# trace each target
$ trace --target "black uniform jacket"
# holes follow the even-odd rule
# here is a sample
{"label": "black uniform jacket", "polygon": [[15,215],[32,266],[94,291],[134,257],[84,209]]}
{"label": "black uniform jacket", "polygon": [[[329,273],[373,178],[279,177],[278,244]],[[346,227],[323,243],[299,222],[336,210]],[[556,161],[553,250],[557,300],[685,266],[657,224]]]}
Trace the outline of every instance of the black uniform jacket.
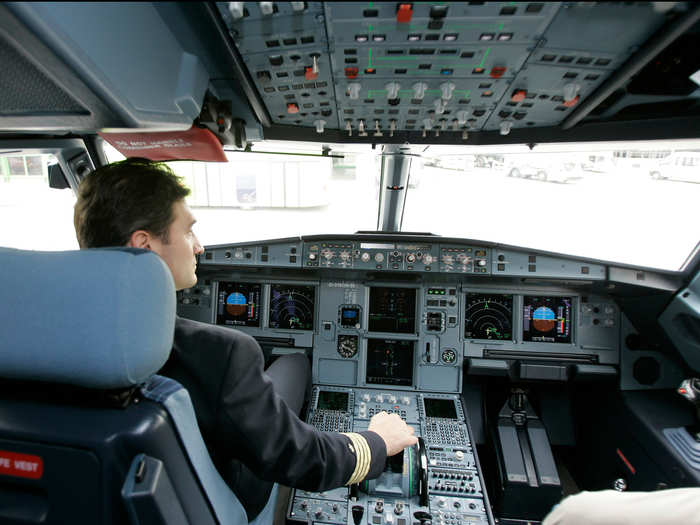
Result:
{"label": "black uniform jacket", "polygon": [[[355,470],[356,458],[349,438],[337,432],[322,432],[300,420],[275,392],[271,381],[263,371],[263,353],[254,338],[237,330],[198,322],[178,317],[176,321],[173,351],[160,373],[181,383],[190,393],[202,435],[218,471],[236,494],[248,513],[249,519],[253,519],[263,507],[273,482],[306,490],[320,491],[343,486]],[[386,446],[381,437],[373,431],[359,433],[368,441],[372,457],[368,479],[376,478],[382,473],[386,460]]]}

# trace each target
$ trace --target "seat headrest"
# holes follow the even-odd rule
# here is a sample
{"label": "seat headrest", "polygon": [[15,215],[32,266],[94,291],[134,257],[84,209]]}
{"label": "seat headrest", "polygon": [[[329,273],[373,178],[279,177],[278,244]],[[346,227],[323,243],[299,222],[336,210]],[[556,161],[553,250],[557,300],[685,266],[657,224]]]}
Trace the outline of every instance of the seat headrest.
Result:
{"label": "seat headrest", "polygon": [[175,290],[172,276],[166,264],[157,254],[145,250],[125,249],[94,249],[77,251],[45,252],[0,248],[0,288],[3,292],[0,301],[0,377],[6,379],[48,382],[103,389],[122,388],[143,382],[166,362],[172,347],[175,317]]}

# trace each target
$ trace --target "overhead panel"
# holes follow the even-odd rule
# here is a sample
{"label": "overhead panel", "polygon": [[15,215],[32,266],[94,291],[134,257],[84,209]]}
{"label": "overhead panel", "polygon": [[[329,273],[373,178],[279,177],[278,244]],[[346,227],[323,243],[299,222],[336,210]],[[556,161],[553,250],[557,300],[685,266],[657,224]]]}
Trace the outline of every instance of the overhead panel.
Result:
{"label": "overhead panel", "polygon": [[216,4],[275,124],[314,127],[320,134],[327,129],[340,129],[352,136],[385,137],[407,131],[433,136],[446,132],[459,132],[466,138],[467,132],[556,126],[635,52],[665,22],[665,14],[654,9],[654,3],[532,2],[233,2]]}

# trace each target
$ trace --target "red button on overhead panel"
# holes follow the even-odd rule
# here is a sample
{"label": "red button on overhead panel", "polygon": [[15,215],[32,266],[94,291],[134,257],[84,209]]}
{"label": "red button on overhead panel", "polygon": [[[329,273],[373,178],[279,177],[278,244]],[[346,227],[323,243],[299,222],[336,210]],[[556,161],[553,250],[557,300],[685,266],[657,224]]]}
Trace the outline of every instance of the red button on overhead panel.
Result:
{"label": "red button on overhead panel", "polygon": [[288,103],[287,106],[287,112],[290,114],[295,114],[299,112],[299,107],[297,103]]}
{"label": "red button on overhead panel", "polygon": [[579,95],[575,95],[577,96],[568,101],[564,101],[562,105],[566,107],[572,107],[576,105],[580,99],[580,97]]}
{"label": "red button on overhead panel", "polygon": [[501,66],[496,66],[494,67],[493,67],[490,73],[490,77],[495,78],[499,78],[506,72],[506,68]]}
{"label": "red button on overhead panel", "polygon": [[345,69],[345,73],[346,77],[352,79],[356,78],[360,70],[356,67],[346,67]]}
{"label": "red button on overhead panel", "polygon": [[511,97],[511,101],[514,102],[519,102],[523,101],[526,97],[527,93],[526,90],[519,89],[514,91]]}
{"label": "red button on overhead panel", "polygon": [[318,77],[318,73],[315,73],[312,66],[307,66],[309,67],[305,67],[305,79],[308,80],[316,80]]}
{"label": "red button on overhead panel", "polygon": [[397,22],[402,23],[408,23],[411,21],[413,13],[413,5],[409,3],[401,3],[398,7],[396,15]]}

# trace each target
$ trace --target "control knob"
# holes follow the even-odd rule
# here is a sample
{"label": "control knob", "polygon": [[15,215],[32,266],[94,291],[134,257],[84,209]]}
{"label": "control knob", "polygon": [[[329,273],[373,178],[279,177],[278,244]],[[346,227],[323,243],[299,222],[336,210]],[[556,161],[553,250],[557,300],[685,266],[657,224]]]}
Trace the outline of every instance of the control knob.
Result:
{"label": "control knob", "polygon": [[416,258],[417,257],[413,254],[409,254],[406,256],[406,260],[410,263],[411,263],[415,262]]}
{"label": "control knob", "polygon": [[350,258],[350,253],[347,251],[341,251],[340,253],[340,257],[342,261],[348,261]]}
{"label": "control knob", "polygon": [[455,456],[457,460],[462,461],[464,457],[464,453],[460,450],[459,450],[455,452]]}
{"label": "control knob", "polygon": [[434,260],[434,259],[431,254],[425,254],[423,257],[423,263],[426,265],[430,265]]}
{"label": "control knob", "polygon": [[377,263],[380,263],[384,261],[384,257],[383,253],[379,252],[375,254],[374,259]]}
{"label": "control knob", "polygon": [[310,253],[308,257],[310,261],[311,260],[312,261],[317,259],[317,254],[315,253]]}
{"label": "control knob", "polygon": [[405,405],[410,405],[411,403],[411,398],[408,396],[405,396],[401,397],[401,403]]}
{"label": "control knob", "polygon": [[361,397],[362,401],[369,402],[371,398],[370,394],[366,393],[363,393]]}
{"label": "control knob", "polygon": [[397,400],[396,396],[392,395],[391,394],[388,398],[388,402],[392,404],[394,404],[398,401]]}
{"label": "control knob", "polygon": [[384,399],[382,394],[377,394],[375,398],[375,400],[379,403],[383,403]]}
{"label": "control knob", "polygon": [[316,518],[320,518],[319,519],[323,517],[323,512],[321,508],[319,507],[318,507],[315,512],[314,514]]}
{"label": "control knob", "polygon": [[370,259],[370,254],[366,252],[363,252],[361,256],[361,260],[364,262],[368,262]]}

